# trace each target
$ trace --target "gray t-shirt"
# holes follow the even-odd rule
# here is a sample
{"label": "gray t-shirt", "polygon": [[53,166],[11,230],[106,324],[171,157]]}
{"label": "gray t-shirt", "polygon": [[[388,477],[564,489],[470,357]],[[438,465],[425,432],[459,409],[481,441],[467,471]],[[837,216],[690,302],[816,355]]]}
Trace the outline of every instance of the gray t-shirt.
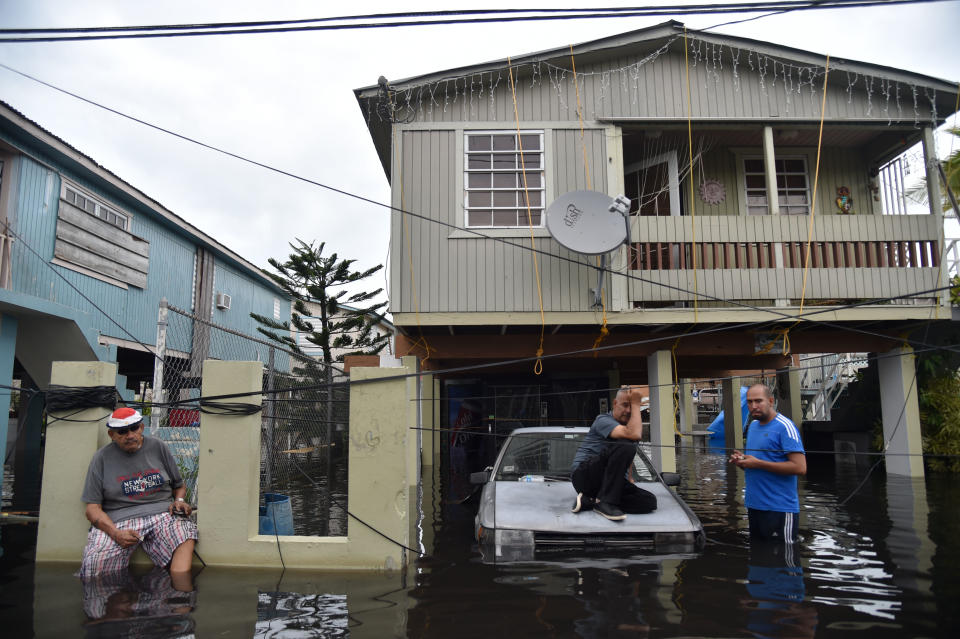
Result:
{"label": "gray t-shirt", "polygon": [[183,483],[178,467],[166,444],[160,440],[144,435],[142,448],[133,453],[128,453],[112,442],[95,453],[90,463],[82,495],[83,502],[100,504],[105,512],[115,523],[129,518],[153,515],[166,511],[171,500],[174,489],[179,488]]}
{"label": "gray t-shirt", "polygon": [[583,461],[592,456],[597,456],[604,452],[607,446],[614,445],[614,441],[610,438],[610,434],[619,423],[612,416],[612,411],[597,416],[590,429],[581,444],[572,462],[571,471],[577,468]]}

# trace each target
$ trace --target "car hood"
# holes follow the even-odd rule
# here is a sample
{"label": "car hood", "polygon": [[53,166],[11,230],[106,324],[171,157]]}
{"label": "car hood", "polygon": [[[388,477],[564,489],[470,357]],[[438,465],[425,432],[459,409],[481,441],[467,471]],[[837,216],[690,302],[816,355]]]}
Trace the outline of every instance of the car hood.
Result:
{"label": "car hood", "polygon": [[534,482],[508,481],[493,481],[484,486],[477,522],[484,528],[526,530],[575,534],[686,532],[695,532],[702,529],[699,520],[681,504],[678,497],[664,484],[650,482],[637,485],[657,496],[658,510],[648,514],[628,514],[623,522],[613,522],[593,511],[571,512],[576,495],[571,482],[556,481]]}

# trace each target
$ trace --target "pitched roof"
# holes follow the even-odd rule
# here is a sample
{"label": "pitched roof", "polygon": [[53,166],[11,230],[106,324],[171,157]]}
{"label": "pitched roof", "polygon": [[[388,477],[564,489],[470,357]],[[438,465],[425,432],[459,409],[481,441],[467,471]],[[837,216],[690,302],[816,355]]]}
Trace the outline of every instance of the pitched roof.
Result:
{"label": "pitched roof", "polygon": [[[0,101],[0,120],[5,120],[22,131],[24,135],[34,140],[71,165],[106,184],[111,188],[150,210],[169,225],[194,238],[198,243],[229,260],[275,290],[283,292],[278,286],[263,273],[261,269],[202,231],[108,169],[23,114],[5,102]],[[19,151],[29,156],[30,151],[18,147]],[[16,146],[15,142],[7,141],[12,146]]]}

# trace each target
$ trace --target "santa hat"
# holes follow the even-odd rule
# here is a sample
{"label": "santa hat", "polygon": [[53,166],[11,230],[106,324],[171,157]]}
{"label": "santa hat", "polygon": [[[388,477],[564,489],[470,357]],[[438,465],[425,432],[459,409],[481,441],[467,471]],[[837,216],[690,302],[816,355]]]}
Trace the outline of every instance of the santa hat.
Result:
{"label": "santa hat", "polygon": [[107,420],[107,426],[110,428],[125,428],[138,423],[142,421],[142,417],[141,413],[134,409],[127,407],[123,407],[115,410]]}

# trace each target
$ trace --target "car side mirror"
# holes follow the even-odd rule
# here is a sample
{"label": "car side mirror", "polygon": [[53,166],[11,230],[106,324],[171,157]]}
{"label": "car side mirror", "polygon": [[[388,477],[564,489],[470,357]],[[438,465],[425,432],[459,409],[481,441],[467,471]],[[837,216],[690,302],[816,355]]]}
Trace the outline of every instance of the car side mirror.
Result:
{"label": "car side mirror", "polygon": [[669,472],[660,473],[661,478],[665,485],[670,486],[679,486],[681,482],[681,477],[679,473]]}
{"label": "car side mirror", "polygon": [[490,477],[491,471],[492,469],[488,467],[488,468],[482,471],[474,472],[470,474],[470,484],[484,484],[488,482]]}

